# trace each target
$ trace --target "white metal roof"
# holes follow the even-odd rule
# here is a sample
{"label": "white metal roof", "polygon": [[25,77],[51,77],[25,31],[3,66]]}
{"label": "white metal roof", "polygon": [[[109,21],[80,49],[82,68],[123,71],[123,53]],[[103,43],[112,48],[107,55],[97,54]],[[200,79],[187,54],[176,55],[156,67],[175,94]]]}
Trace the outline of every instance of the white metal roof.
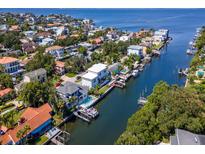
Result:
{"label": "white metal roof", "polygon": [[88,69],[88,71],[89,71],[93,72],[98,73],[107,68],[107,65],[100,63],[96,64],[93,65],[93,66]]}

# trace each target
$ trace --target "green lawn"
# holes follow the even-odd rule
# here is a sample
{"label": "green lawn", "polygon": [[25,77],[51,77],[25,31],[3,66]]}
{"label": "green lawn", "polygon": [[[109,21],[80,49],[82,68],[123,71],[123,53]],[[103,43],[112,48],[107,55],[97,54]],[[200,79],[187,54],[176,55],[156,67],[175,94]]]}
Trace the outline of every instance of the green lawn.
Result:
{"label": "green lawn", "polygon": [[36,145],[41,145],[47,141],[48,139],[49,138],[45,135],[42,135],[42,136],[35,140],[34,143]]}
{"label": "green lawn", "polygon": [[74,73],[68,73],[65,75],[71,78],[76,76],[76,74]]}
{"label": "green lawn", "polygon": [[99,92],[103,94],[110,88],[108,87],[110,86],[107,85],[103,86],[103,87],[99,89]]}
{"label": "green lawn", "polygon": [[3,111],[9,110],[15,107],[15,106],[16,105],[12,104],[7,106],[5,105],[0,106],[0,113],[5,112]]}

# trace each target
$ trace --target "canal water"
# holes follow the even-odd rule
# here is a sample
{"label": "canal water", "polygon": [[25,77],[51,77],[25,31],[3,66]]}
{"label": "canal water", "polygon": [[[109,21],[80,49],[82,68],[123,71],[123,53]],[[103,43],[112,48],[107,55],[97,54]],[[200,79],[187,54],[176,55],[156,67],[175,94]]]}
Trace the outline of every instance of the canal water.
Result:
{"label": "canal water", "polygon": [[170,84],[177,84],[181,86],[185,85],[185,79],[179,78],[177,72],[178,68],[183,68],[188,67],[191,57],[186,55],[186,51],[189,41],[191,40],[195,33],[196,28],[205,25],[205,9],[0,9],[0,11],[21,12],[32,12],[38,14],[42,14],[59,13],[68,14],[75,17],[93,19],[98,26],[109,26],[116,27],[123,30],[136,31],[142,28],[152,28],[156,29],[161,28],[166,28],[170,30],[170,35],[173,39],[166,47],[162,49],[162,53],[161,57],[153,59],[152,63],[146,66],[146,69],[142,72],[138,78],[128,80],[126,88],[122,89],[116,88],[101,101],[96,106],[100,114],[98,118],[90,124],[88,124],[80,120],[76,120],[72,122],[69,122],[62,126],[63,129],[71,133],[71,141],[67,144],[84,144],[88,145],[99,144],[113,144],[126,127],[128,118],[139,109],[137,102],[138,97],[143,93],[147,96],[151,93],[155,84],[161,80],[165,81]]}

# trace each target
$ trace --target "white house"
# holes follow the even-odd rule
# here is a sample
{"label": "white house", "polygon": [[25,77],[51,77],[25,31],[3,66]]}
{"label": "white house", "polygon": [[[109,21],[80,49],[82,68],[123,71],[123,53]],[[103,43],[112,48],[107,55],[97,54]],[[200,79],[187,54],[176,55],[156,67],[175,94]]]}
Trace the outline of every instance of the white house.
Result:
{"label": "white house", "polygon": [[11,57],[4,57],[0,58],[0,66],[1,64],[4,68],[4,72],[5,72],[13,76],[17,75],[21,73],[22,73],[23,70],[20,68],[20,64],[18,59]]}
{"label": "white house", "polygon": [[127,50],[127,54],[129,55],[134,54],[140,56],[144,55],[143,54],[143,47],[138,45],[130,45]]}
{"label": "white house", "polygon": [[46,53],[52,54],[51,55],[57,60],[62,59],[64,56],[64,48],[60,46],[53,46],[46,48],[46,51],[45,49]]}
{"label": "white house", "polygon": [[24,32],[23,32],[26,37],[32,40],[34,36],[37,32],[35,31],[26,31]]}
{"label": "white house", "polygon": [[97,86],[99,82],[98,83],[98,78],[97,74],[96,74],[90,72],[86,73],[86,74],[82,76],[82,85],[85,86],[90,87],[88,88],[96,87]]}
{"label": "white house", "polygon": [[43,38],[39,44],[40,45],[42,46],[51,45],[55,42],[55,40],[50,38],[44,38],[44,40]]}
{"label": "white house", "polygon": [[130,37],[125,35],[124,35],[120,37],[119,40],[124,42],[130,40]]}
{"label": "white house", "polygon": [[163,41],[167,39],[168,39],[169,34],[169,30],[165,29],[160,29],[154,32],[154,37],[158,38],[159,40],[159,38]]}
{"label": "white house", "polygon": [[90,88],[98,86],[96,85],[102,86],[106,82],[108,81],[107,78],[109,75],[109,73],[107,69],[107,65],[100,63],[96,64],[93,65],[93,66],[89,68],[86,74],[82,76],[82,85],[85,86],[89,87]]}

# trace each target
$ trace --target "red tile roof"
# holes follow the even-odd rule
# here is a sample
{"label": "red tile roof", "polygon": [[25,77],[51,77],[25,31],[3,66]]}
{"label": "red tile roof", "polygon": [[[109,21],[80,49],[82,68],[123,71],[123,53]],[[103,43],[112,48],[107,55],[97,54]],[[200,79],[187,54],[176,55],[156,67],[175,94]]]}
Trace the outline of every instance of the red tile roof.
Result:
{"label": "red tile roof", "polygon": [[95,38],[94,40],[96,44],[98,44],[102,43],[102,42],[101,38]]}
{"label": "red tile roof", "polygon": [[13,91],[11,88],[7,88],[3,90],[0,90],[0,97],[2,97],[8,94]]}
{"label": "red tile roof", "polygon": [[2,145],[4,145],[8,143],[8,142],[12,140],[10,139],[9,134],[5,133],[7,134],[5,134],[1,136],[0,137],[0,141]]}
{"label": "red tile roof", "polygon": [[[30,127],[30,131],[28,133],[32,132],[34,130],[39,127],[51,118],[50,111],[51,113],[52,109],[48,103],[45,104],[38,108],[30,108],[32,107],[27,108],[21,116],[21,118],[25,118],[26,121],[23,124],[19,125],[13,129],[8,131],[7,133],[2,136],[4,136],[5,135],[10,137],[10,140],[14,141],[15,143],[19,141],[20,139],[16,137],[18,131],[22,129],[27,125]],[[5,137],[1,140],[7,140],[7,137]],[[9,142],[3,141],[3,143],[7,143]]]}
{"label": "red tile roof", "polygon": [[0,64],[6,64],[17,61],[18,59],[11,57],[3,57],[1,58],[0,59]]}

